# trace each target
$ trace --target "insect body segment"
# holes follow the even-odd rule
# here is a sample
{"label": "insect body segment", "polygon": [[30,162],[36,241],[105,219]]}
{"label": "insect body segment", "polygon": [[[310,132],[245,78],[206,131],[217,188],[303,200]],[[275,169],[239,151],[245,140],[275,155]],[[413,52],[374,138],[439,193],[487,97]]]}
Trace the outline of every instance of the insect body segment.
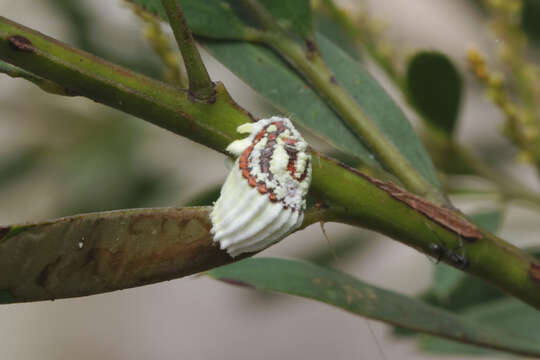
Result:
{"label": "insect body segment", "polygon": [[444,245],[437,244],[433,243],[430,247],[438,262],[445,259],[457,267],[461,269],[465,269],[469,266],[469,262],[467,258],[466,258],[464,254],[455,252],[456,251],[451,250]]}
{"label": "insect body segment", "polygon": [[431,230],[436,237],[439,243],[434,243],[430,244],[430,249],[435,258],[437,263],[443,260],[447,260],[448,262],[461,269],[466,269],[470,264],[465,254],[465,251],[463,243],[460,237],[460,245],[455,249],[449,249],[444,242],[440,239],[435,231],[430,227],[428,223],[425,223],[427,227]]}
{"label": "insect body segment", "polygon": [[273,117],[253,123],[244,124],[238,127],[237,132],[250,134],[245,139],[234,141],[227,147],[227,151],[238,157],[221,191],[220,197],[214,206],[211,216],[214,241],[219,242],[222,249],[226,249],[233,257],[245,252],[253,252],[261,249],[282,238],[300,226],[306,204],[305,198],[311,179],[311,156],[306,152],[307,144],[287,118]]}

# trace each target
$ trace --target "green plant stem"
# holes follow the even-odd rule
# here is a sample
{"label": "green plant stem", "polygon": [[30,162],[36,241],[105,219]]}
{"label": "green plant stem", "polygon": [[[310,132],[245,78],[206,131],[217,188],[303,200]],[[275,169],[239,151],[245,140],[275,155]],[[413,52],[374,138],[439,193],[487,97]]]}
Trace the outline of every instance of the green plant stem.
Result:
{"label": "green plant stem", "polygon": [[[191,102],[188,94],[167,85],[106,62],[84,52],[76,50],[34,31],[0,17],[0,59],[14,64],[30,72],[73,90],[81,95],[134,115],[205,145],[222,152],[231,140],[242,137],[235,131],[237,126],[251,120],[248,114],[233,101],[222,86],[218,84],[215,104]],[[480,277],[507,292],[540,309],[540,264],[521,250],[485,231],[481,238],[468,242],[438,222],[400,201],[365,176],[335,161],[313,152],[313,178],[310,191],[320,202],[319,207],[306,214],[303,226],[320,221],[336,221],[364,227],[383,233],[420,251],[433,255],[433,245],[442,241],[449,249],[462,246],[470,265],[464,270]],[[101,284],[97,283],[90,293],[110,291],[122,288],[122,283]],[[199,256],[193,256],[188,261],[176,264],[173,273],[185,275],[186,271]],[[66,282],[65,286],[70,288],[61,293],[66,297],[76,296],[76,289],[81,283]],[[0,256],[9,256],[21,251],[18,247],[2,249]],[[32,237],[33,232],[26,232],[23,225],[15,235],[8,229],[11,236]],[[198,264],[196,272],[219,265],[209,260],[203,264]],[[163,276],[147,274],[146,283],[164,280]],[[51,256],[59,249],[40,245],[39,249]],[[13,45],[14,36],[20,41],[24,39],[22,47]],[[197,252],[206,252],[206,247],[199,248],[193,245]],[[20,301],[37,300],[30,295]],[[80,261],[78,266],[84,268],[86,262]],[[107,261],[115,261],[114,257],[109,256]],[[36,249],[29,247],[25,251],[30,252]],[[142,260],[140,266],[146,265]],[[68,276],[67,272],[59,273]]]}
{"label": "green plant stem", "polygon": [[[442,161],[452,161],[461,162],[467,167],[476,175],[482,177],[496,185],[502,197],[506,199],[511,199],[520,200],[536,206],[537,208],[540,204],[540,196],[515,179],[511,179],[508,175],[502,174],[471,153],[467,148],[445,135],[441,135],[431,129],[427,129],[429,140],[423,140],[428,143],[427,150],[441,151],[447,155]],[[378,52],[372,39],[368,36],[362,36],[361,31],[358,27],[354,25],[343,11],[336,6],[333,0],[324,0],[324,2],[330,10],[337,21],[350,33],[353,38],[358,38],[378,66],[385,72],[388,77],[401,92],[405,100],[416,113],[418,117],[422,119],[424,124],[428,124],[423,115],[417,111],[415,106],[406,95],[406,90],[403,77],[399,74],[388,60]],[[521,84],[521,90],[527,86]],[[434,142],[438,143],[433,147]],[[521,79],[517,74],[517,79]]]}
{"label": "green plant stem", "polygon": [[257,0],[240,0],[244,7],[250,10],[250,14],[255,17],[258,22],[262,25],[264,29],[274,32],[285,33],[282,29],[276,22],[263,5]]}
{"label": "green plant stem", "polygon": [[[537,207],[540,205],[540,195],[528,189],[523,185],[514,179],[509,179],[508,175],[502,174],[488,165],[479,158],[475,156],[467,149],[462,145],[443,135],[444,139],[438,139],[442,137],[429,130],[430,143],[437,142],[444,142],[445,144],[439,144],[434,151],[438,151],[442,147],[448,148],[443,152],[451,156],[457,154],[456,161],[461,161],[477,175],[486,179],[495,184],[504,198],[520,200],[533,204]],[[372,38],[368,35],[363,35],[360,27],[351,22],[350,17],[335,4],[333,0],[323,0],[325,5],[330,11],[332,15],[343,27],[350,35],[354,39],[364,46],[377,65],[385,72],[388,77],[401,92],[405,99],[420,118],[424,119],[424,116],[418,112],[407,96],[405,96],[406,91],[403,78],[388,59],[383,56],[377,51],[377,47]],[[524,94],[528,94],[532,93],[530,87],[523,83],[522,71],[518,73],[514,66],[513,70],[520,83],[519,89],[527,91],[522,91],[522,97],[527,98]],[[531,101],[529,97],[527,103],[530,105]],[[447,158],[442,161],[453,161]],[[422,123],[426,124],[425,119]]]}
{"label": "green plant stem", "polygon": [[206,101],[212,99],[215,93],[214,85],[201,58],[201,57],[180,6],[177,0],[160,0],[167,14],[168,19],[181,52],[189,79],[189,91],[195,98]]}
{"label": "green plant stem", "polygon": [[447,198],[434,186],[425,179],[384,135],[368,117],[351,95],[337,82],[318,51],[308,51],[284,31],[280,27],[268,11],[256,0],[242,0],[242,2],[251,12],[266,30],[261,36],[261,41],[275,50],[304,76],[312,85],[329,103],[340,116],[373,152],[385,167],[398,177],[409,190],[440,205],[449,205]]}
{"label": "green plant stem", "polygon": [[422,177],[410,163],[382,133],[377,127],[367,116],[357,103],[335,79],[319,54],[313,54],[308,58],[304,49],[295,41],[279,34],[267,33],[264,38],[266,43],[273,47],[296,68],[300,71],[309,82],[320,92],[356,133],[360,135],[362,140],[376,155],[379,160],[398,177],[409,190],[419,195],[423,196],[440,205],[447,204],[447,200],[438,189]]}
{"label": "green plant stem", "polygon": [[189,88],[188,77],[183,60],[171,47],[170,48],[168,35],[163,32],[161,24],[158,18],[151,13],[130,1],[131,0],[124,0],[125,5],[129,7],[133,11],[134,15],[138,17],[143,24],[143,28],[142,32],[146,40],[165,67],[163,76],[166,81],[184,88]]}
{"label": "green plant stem", "polygon": [[[540,195],[528,189],[516,180],[498,172],[473,154],[462,145],[443,135],[441,140],[439,135],[428,129],[429,137],[428,143],[438,142],[435,148],[435,151],[446,148],[442,151],[450,157],[454,156],[456,161],[460,161],[477,175],[484,178],[496,185],[501,195],[506,199],[514,199],[524,201],[537,207],[540,205]],[[377,51],[377,47],[372,38],[368,35],[363,35],[360,27],[351,22],[350,17],[335,4],[333,0],[323,0],[325,5],[330,11],[332,15],[343,27],[350,35],[353,39],[357,39],[360,44],[365,47],[368,53],[379,67],[385,72],[388,77],[401,92],[405,99],[416,113],[418,117],[422,118],[424,124],[428,123],[423,119],[423,115],[417,111],[415,107],[405,95],[406,91],[403,78],[388,59],[383,56]],[[516,66],[515,62],[510,62],[512,69],[519,83],[518,87],[523,98],[527,99],[526,103],[536,105],[527,94],[533,94],[532,87],[528,86],[529,83],[523,81],[523,72],[524,64],[520,63]],[[519,55],[514,55],[510,59],[519,58]],[[452,161],[450,158],[446,158],[442,161]],[[522,34],[513,35],[523,38]],[[431,145],[427,149],[434,149]]]}

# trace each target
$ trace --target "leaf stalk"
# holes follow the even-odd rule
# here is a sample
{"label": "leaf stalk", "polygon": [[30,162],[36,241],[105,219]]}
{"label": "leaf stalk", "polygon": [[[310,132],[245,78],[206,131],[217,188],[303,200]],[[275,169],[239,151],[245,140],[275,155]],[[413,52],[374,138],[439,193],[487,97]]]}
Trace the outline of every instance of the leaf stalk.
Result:
{"label": "leaf stalk", "polygon": [[214,85],[202,60],[195,41],[179,4],[177,0],[160,0],[166,12],[169,22],[182,55],[185,65],[189,80],[189,92],[197,99],[212,102],[215,95]]}

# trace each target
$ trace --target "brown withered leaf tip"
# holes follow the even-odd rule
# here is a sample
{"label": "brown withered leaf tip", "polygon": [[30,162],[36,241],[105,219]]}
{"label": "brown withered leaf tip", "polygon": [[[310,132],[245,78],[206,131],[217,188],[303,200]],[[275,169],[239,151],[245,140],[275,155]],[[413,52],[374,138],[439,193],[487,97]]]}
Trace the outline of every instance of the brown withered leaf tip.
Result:
{"label": "brown withered leaf tip", "polygon": [[531,278],[535,281],[540,282],[540,265],[532,262],[529,270],[529,274]]}
{"label": "brown withered leaf tip", "polygon": [[32,52],[34,51],[34,47],[31,41],[25,37],[24,37],[20,35],[15,35],[11,36],[7,39],[13,49],[25,52]]}

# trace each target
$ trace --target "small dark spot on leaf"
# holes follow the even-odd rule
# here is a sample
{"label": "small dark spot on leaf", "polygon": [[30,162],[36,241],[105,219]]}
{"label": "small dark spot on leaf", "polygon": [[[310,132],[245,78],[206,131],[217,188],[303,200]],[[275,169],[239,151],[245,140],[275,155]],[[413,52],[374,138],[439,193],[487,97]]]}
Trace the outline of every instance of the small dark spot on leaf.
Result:
{"label": "small dark spot on leaf", "polygon": [[32,52],[34,51],[34,47],[30,40],[20,35],[15,35],[8,38],[8,42],[9,42],[11,47],[16,50],[26,52]]}
{"label": "small dark spot on leaf", "polygon": [[531,263],[530,269],[529,270],[529,274],[531,278],[535,281],[540,282],[540,265],[539,265],[535,263]]}
{"label": "small dark spot on leaf", "polygon": [[249,288],[255,288],[252,285],[242,281],[234,279],[224,278],[219,278],[219,280],[229,284],[231,285]]}
{"label": "small dark spot on leaf", "polygon": [[338,83],[337,78],[336,80],[335,76],[332,75],[330,78],[330,82],[337,85]]}
{"label": "small dark spot on leaf", "polygon": [[60,262],[62,258],[61,256],[58,256],[56,260],[51,263],[50,263],[43,268],[43,269],[38,275],[35,280],[35,282],[38,286],[42,287],[46,287],[47,281],[50,275],[54,269]]}

